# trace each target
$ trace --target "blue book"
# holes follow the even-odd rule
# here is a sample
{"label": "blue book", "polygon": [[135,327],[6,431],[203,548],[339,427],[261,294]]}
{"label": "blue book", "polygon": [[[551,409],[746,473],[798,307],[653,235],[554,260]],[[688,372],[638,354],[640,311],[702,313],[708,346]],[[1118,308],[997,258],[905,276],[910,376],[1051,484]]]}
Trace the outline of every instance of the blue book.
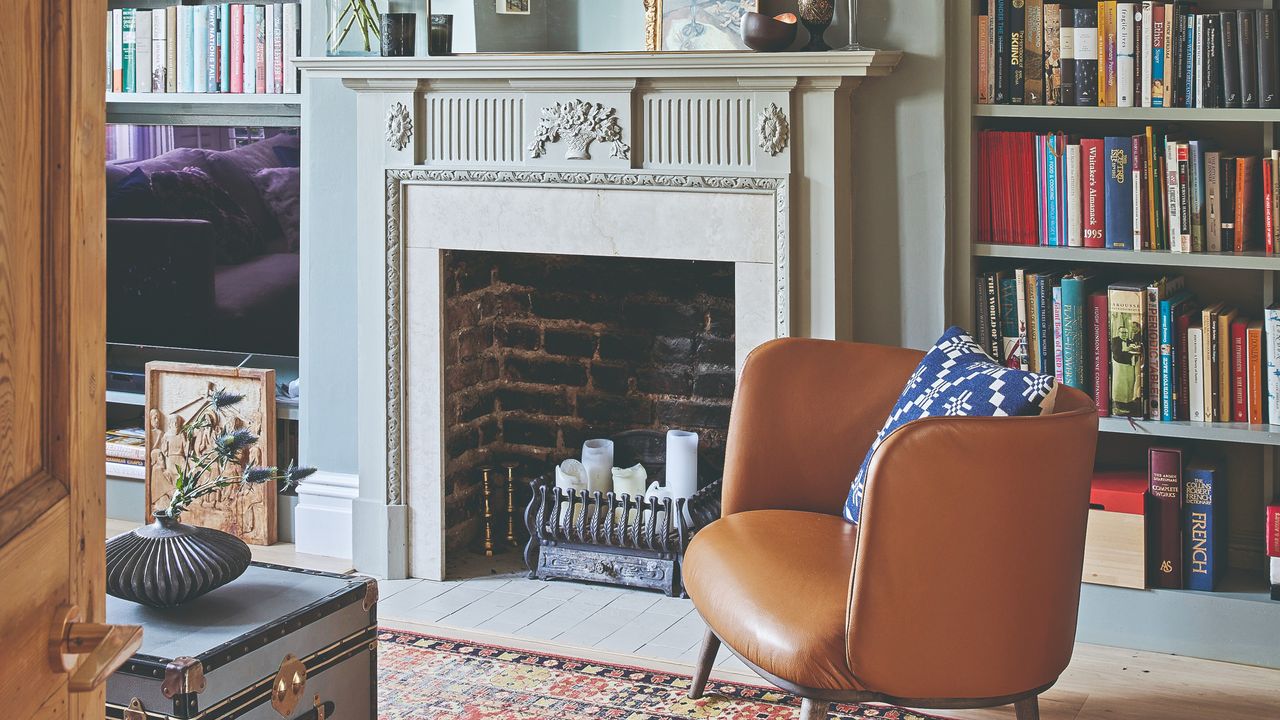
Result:
{"label": "blue book", "polygon": [[1183,506],[1184,580],[1186,589],[1206,591],[1215,590],[1223,574],[1227,560],[1226,525],[1226,480],[1218,467],[1210,463],[1193,462],[1186,468]]}
{"label": "blue book", "polygon": [[1090,294],[1093,278],[1090,276],[1073,273],[1064,276],[1061,282],[1062,320],[1062,358],[1063,362],[1062,379],[1065,384],[1089,392],[1093,391],[1088,377],[1087,356],[1085,350],[1087,319],[1087,301]]}
{"label": "blue book", "polygon": [[219,66],[218,83],[218,91],[225,93],[230,92],[230,49],[231,27],[231,14],[230,3],[222,3],[219,7],[219,29],[217,38]]}
{"label": "blue book", "polygon": [[1175,394],[1178,390],[1174,385],[1175,379],[1180,377],[1181,369],[1177,365],[1178,350],[1176,346],[1179,341],[1185,342],[1185,338],[1175,338],[1174,322],[1183,306],[1194,298],[1193,292],[1183,290],[1159,301],[1158,317],[1159,325],[1158,332],[1159,341],[1160,421],[1173,421],[1176,410]]}
{"label": "blue book", "polygon": [[1036,159],[1036,180],[1038,224],[1038,241],[1041,246],[1049,245],[1048,238],[1046,216],[1047,199],[1046,182],[1045,183],[1047,165],[1046,146],[1047,135],[1035,135]]}
{"label": "blue book", "polygon": [[1060,224],[1060,217],[1061,153],[1057,134],[1048,134],[1045,140],[1045,184],[1046,195],[1044,205],[1044,217],[1048,246],[1066,245],[1059,234]]}
{"label": "blue book", "polygon": [[194,6],[178,5],[177,10],[177,29],[178,33],[177,42],[177,92],[182,93],[189,93],[194,92]]}
{"label": "blue book", "polygon": [[1118,137],[1110,136],[1104,140],[1107,169],[1105,185],[1105,239],[1107,248],[1133,250],[1133,233],[1132,156],[1132,139],[1127,136]]}
{"label": "blue book", "polygon": [[1196,76],[1195,57],[1195,19],[1192,15],[1188,20],[1185,34],[1183,58],[1184,62],[1184,107],[1195,108],[1195,80]]}

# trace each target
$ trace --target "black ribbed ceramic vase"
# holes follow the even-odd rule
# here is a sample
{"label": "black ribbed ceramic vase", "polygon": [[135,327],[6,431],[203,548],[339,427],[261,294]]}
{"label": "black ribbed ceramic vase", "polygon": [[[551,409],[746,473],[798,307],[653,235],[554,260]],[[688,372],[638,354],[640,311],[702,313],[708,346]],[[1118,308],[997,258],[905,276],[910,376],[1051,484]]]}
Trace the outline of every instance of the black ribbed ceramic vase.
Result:
{"label": "black ribbed ceramic vase", "polygon": [[248,545],[237,537],[215,529],[187,525],[161,511],[156,513],[154,522],[110,539],[106,545],[106,591],[113,596],[153,607],[176,606],[205,594],[239,577],[249,566],[251,555]]}

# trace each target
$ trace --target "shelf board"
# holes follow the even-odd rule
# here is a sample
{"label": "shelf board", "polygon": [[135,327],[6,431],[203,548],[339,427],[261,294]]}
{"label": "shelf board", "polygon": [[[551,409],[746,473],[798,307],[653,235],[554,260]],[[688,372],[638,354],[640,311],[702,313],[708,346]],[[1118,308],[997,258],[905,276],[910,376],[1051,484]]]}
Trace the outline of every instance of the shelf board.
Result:
{"label": "shelf board", "polygon": [[1175,253],[1165,250],[1148,250],[1140,251],[1071,247],[1054,247],[973,243],[973,255],[980,257],[1010,258],[1032,260],[1049,260],[1090,263],[1253,270],[1280,271],[1280,255],[1269,255],[1262,251],[1252,251],[1241,253]]}
{"label": "shelf board", "polygon": [[1129,419],[1121,417],[1099,417],[1099,431],[1108,433],[1142,435],[1155,438],[1192,439],[1259,445],[1280,445],[1280,426],[1227,422],[1206,423],[1202,422],[1178,421],[1167,422]]}
{"label": "shelf board", "polygon": [[301,94],[159,93],[120,93],[108,92],[106,96],[107,122],[114,123],[193,125],[249,125],[290,127],[299,125],[301,114]]}
{"label": "shelf board", "polygon": [[[110,404],[140,406],[145,404],[144,394],[113,390],[106,390],[106,402]],[[286,400],[277,396],[276,401],[276,414],[278,419],[298,421],[300,414],[298,400]]]}
{"label": "shelf board", "polygon": [[1260,109],[1134,108],[1075,106],[1005,105],[975,104],[971,115],[978,118],[1013,118],[1059,120],[1084,120],[1139,121],[1155,123],[1170,122],[1280,122],[1280,109]]}

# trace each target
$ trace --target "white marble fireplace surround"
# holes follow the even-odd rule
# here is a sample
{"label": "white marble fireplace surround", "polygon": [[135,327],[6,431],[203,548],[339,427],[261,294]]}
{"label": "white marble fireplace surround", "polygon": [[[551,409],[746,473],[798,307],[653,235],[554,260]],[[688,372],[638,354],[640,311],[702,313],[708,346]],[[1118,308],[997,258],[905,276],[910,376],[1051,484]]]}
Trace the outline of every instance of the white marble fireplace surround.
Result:
{"label": "white marble fireplace surround", "polygon": [[852,329],[851,125],[854,111],[853,90],[864,77],[889,74],[900,53],[881,53],[473,55],[444,58],[315,58],[298,62],[312,77],[337,77],[357,93],[357,152],[359,356],[359,492],[352,507],[354,559],[357,569],[387,577],[443,578],[445,571],[443,480],[442,254],[447,249],[734,262],[737,366],[751,349],[770,338],[792,335],[847,339]]}

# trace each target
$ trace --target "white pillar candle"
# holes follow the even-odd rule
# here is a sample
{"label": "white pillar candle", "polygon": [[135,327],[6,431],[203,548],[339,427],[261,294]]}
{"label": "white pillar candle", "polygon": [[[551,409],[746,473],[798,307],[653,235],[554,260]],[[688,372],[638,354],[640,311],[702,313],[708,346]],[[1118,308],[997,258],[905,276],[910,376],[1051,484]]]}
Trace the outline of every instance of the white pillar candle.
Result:
{"label": "white pillar candle", "polygon": [[556,467],[556,487],[572,491],[588,490],[587,472],[582,463],[573,459],[568,459]]}
{"label": "white pillar candle", "polygon": [[613,492],[618,495],[629,495],[635,497],[642,497],[645,493],[645,483],[647,479],[647,472],[641,464],[637,464],[629,468],[612,468]]}
{"label": "white pillar candle", "polygon": [[697,454],[699,437],[697,433],[683,430],[671,429],[666,434],[666,476],[665,484],[672,497],[689,499],[697,490]]}
{"label": "white pillar candle", "polygon": [[589,490],[605,493],[612,491],[612,473],[614,450],[613,440],[603,439],[591,439],[584,442],[582,453],[582,463],[585,467],[587,472]]}

